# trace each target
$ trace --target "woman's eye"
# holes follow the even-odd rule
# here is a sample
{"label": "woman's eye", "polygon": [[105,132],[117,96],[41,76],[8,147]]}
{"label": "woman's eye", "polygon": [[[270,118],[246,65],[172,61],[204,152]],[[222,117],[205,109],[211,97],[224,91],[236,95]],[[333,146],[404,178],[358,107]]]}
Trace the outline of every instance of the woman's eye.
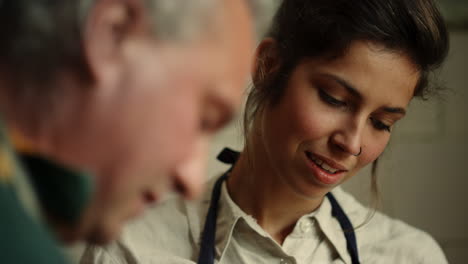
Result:
{"label": "woman's eye", "polygon": [[343,101],[337,99],[325,92],[324,90],[320,89],[319,90],[319,94],[322,100],[328,104],[332,106],[338,107],[342,107],[347,106],[347,103]]}
{"label": "woman's eye", "polygon": [[387,125],[381,121],[375,118],[373,118],[371,117],[370,119],[375,129],[383,131],[391,132],[391,126]]}

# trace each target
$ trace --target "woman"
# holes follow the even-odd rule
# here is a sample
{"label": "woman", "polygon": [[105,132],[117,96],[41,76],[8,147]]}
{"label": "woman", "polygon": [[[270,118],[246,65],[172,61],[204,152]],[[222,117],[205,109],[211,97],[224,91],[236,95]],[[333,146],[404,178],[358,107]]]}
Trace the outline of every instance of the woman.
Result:
{"label": "woman", "polygon": [[[170,200],[147,214],[143,220],[129,227],[119,242],[104,249],[88,251],[82,262],[110,263],[116,259],[128,263],[395,263],[447,263],[440,248],[430,236],[423,232],[377,212],[369,220],[369,211],[348,194],[337,187],[367,165],[376,162],[388,143],[393,125],[404,116],[409,103],[415,97],[425,97],[430,90],[428,86],[430,73],[439,66],[446,56],[448,45],[447,33],[441,15],[431,0],[285,0],[280,7],[269,35],[258,47],[254,75],[254,86],[249,95],[245,113],[246,147],[239,156],[234,152],[222,152],[221,159],[235,164],[231,170],[213,182],[203,200],[190,203],[177,199]],[[373,192],[377,190],[373,173]]]}

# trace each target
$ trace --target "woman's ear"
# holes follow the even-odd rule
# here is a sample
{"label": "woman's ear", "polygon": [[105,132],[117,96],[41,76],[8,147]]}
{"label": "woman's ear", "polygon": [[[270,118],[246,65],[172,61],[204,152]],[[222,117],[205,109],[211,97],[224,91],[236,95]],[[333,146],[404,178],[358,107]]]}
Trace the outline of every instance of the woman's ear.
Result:
{"label": "woman's ear", "polygon": [[266,38],[260,43],[256,50],[255,56],[255,60],[253,64],[252,72],[253,76],[252,77],[254,84],[262,81],[269,75],[279,70],[281,63],[277,43],[273,38]]}

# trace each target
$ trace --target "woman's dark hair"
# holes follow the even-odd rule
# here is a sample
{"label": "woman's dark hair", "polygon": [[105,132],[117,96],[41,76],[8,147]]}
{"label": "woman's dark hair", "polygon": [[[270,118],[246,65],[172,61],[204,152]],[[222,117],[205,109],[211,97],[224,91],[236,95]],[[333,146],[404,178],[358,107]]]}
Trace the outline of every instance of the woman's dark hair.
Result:
{"label": "woman's dark hair", "polygon": [[[444,60],[448,52],[448,35],[445,23],[435,3],[431,0],[283,0],[273,20],[273,24],[267,36],[275,40],[276,44],[275,51],[279,57],[280,65],[278,70],[265,76],[260,73],[264,70],[261,59],[254,80],[254,86],[249,93],[244,116],[244,126],[246,141],[248,141],[250,127],[258,113],[265,107],[278,101],[282,95],[290,74],[300,61],[304,59],[317,57],[334,59],[344,55],[352,43],[356,41],[367,41],[381,46],[386,50],[407,56],[419,71],[420,78],[413,96],[425,98],[438,88],[429,85],[429,79],[432,72],[439,67]],[[372,169],[372,192],[377,195],[376,173],[377,163],[375,162]]]}

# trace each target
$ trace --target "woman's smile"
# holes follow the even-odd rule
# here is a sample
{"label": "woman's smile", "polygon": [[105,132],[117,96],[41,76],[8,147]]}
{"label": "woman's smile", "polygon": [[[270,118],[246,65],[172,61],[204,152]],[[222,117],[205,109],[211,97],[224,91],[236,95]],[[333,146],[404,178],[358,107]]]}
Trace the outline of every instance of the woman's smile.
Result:
{"label": "woman's smile", "polygon": [[309,168],[314,176],[315,180],[319,181],[320,184],[329,185],[335,185],[341,181],[348,170],[343,166],[333,161],[308,151],[305,151],[306,163]]}

